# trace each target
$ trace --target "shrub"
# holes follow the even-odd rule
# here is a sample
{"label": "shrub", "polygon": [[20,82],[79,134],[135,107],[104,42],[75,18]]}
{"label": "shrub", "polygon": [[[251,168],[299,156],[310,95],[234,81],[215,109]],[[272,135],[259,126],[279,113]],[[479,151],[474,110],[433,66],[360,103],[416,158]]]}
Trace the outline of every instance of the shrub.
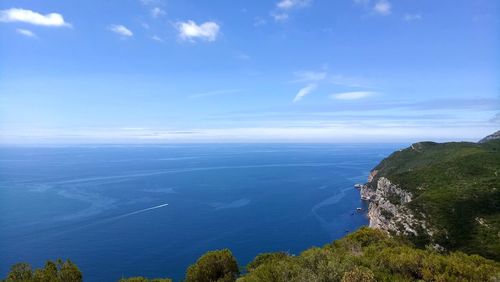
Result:
{"label": "shrub", "polygon": [[223,249],[225,250],[220,250],[208,252],[199,258],[196,263],[190,266],[187,271],[185,281],[188,282],[226,282],[235,281],[239,274],[239,270],[237,262],[229,249]]}

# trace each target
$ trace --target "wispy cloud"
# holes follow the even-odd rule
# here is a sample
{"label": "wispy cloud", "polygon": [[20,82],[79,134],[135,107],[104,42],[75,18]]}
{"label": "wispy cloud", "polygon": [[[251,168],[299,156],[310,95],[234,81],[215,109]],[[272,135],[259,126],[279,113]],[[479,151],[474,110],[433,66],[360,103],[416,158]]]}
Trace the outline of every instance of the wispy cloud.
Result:
{"label": "wispy cloud", "polygon": [[422,15],[420,14],[405,14],[403,18],[404,20],[408,22],[421,20],[422,19]]}
{"label": "wispy cloud", "polygon": [[151,36],[151,39],[155,41],[162,42],[164,42],[164,40],[160,37],[156,35],[152,35],[154,36]]}
{"label": "wispy cloud", "polygon": [[353,91],[355,92],[351,92],[335,93],[330,95],[330,98],[340,100],[356,100],[366,98],[370,96],[374,95],[374,92],[366,91]]}
{"label": "wispy cloud", "polygon": [[353,2],[357,5],[362,7],[366,10],[368,10],[373,13],[384,16],[390,15],[392,10],[392,6],[389,0],[379,0],[374,3],[374,1],[370,0],[353,0]]}
{"label": "wispy cloud", "polygon": [[240,93],[246,91],[243,89],[225,89],[223,90],[218,90],[203,92],[190,95],[188,97],[191,99],[205,98],[208,97],[221,95],[228,94]]}
{"label": "wispy cloud", "polygon": [[385,16],[391,14],[391,12],[392,6],[390,2],[386,0],[381,0],[374,4],[373,11],[378,14],[381,15]]}
{"label": "wispy cloud", "polygon": [[299,71],[294,73],[294,74],[297,78],[297,81],[319,81],[323,80],[327,77],[327,73],[323,71],[317,72],[319,71]]}
{"label": "wispy cloud", "polygon": [[35,25],[51,27],[70,27],[71,25],[65,21],[62,15],[58,13],[41,14],[31,10],[16,8],[13,8],[5,10],[0,10],[0,22],[22,22]]}
{"label": "wispy cloud", "polygon": [[276,22],[284,22],[288,20],[289,19],[289,15],[286,13],[271,13],[271,15]]}
{"label": "wispy cloud", "polygon": [[276,10],[272,12],[270,14],[273,19],[277,22],[284,22],[288,20],[289,18],[289,12],[294,9],[303,8],[308,6],[311,4],[312,0],[280,0],[280,1],[276,3]]}
{"label": "wispy cloud", "polygon": [[165,10],[162,9],[158,7],[153,7],[155,8],[152,8],[150,12],[152,17],[155,18],[157,18],[166,14]]}
{"label": "wispy cloud", "polygon": [[289,10],[295,8],[304,7],[308,6],[311,2],[311,0],[281,0],[276,4],[277,8],[284,10]]}
{"label": "wispy cloud", "polygon": [[309,94],[317,88],[317,85],[313,83],[312,83],[300,89],[294,98],[293,101],[295,103],[301,100],[307,95]]}
{"label": "wispy cloud", "polygon": [[179,34],[180,38],[184,40],[189,40],[193,41],[195,39],[201,39],[209,41],[214,41],[216,40],[220,30],[220,26],[216,23],[212,21],[205,22],[199,25],[192,21],[193,20],[189,20],[185,22],[180,22],[176,24]]}
{"label": "wispy cloud", "polygon": [[36,34],[35,35],[32,31],[25,29],[19,29],[21,28],[17,29],[16,30],[17,33],[22,35],[26,37],[35,38],[37,37]]}
{"label": "wispy cloud", "polygon": [[262,26],[267,24],[267,21],[264,19],[260,17],[256,17],[254,20],[254,26],[257,27]]}
{"label": "wispy cloud", "polygon": [[131,37],[133,36],[133,32],[126,27],[122,25],[118,25],[114,24],[109,26],[108,25],[108,29],[113,32],[123,37]]}

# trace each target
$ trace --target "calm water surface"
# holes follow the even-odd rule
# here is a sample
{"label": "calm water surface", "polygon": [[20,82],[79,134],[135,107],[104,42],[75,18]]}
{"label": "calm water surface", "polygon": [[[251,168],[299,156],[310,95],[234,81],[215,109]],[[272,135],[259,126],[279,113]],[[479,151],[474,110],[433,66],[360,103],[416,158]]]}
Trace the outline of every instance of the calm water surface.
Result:
{"label": "calm water surface", "polygon": [[258,253],[273,251],[286,251],[296,254],[312,246],[321,246],[367,223],[366,215],[355,213],[356,208],[363,205],[353,184],[365,181],[369,171],[381,160],[402,145],[341,145],[240,144],[234,145],[89,146],[32,148],[28,147],[0,147],[0,276],[4,277],[12,263],[23,261],[41,267],[46,259],[71,258],[83,271],[85,281],[115,281],[123,276],[171,277],[177,279],[183,278],[186,267],[208,250],[230,248],[242,266]]}

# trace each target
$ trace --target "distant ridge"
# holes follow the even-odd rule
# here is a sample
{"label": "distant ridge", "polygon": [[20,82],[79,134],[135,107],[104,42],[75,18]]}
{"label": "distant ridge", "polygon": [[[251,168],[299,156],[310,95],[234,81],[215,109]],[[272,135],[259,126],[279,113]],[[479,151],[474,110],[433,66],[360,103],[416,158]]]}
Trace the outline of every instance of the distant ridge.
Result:
{"label": "distant ridge", "polygon": [[496,132],[481,139],[478,143],[484,143],[488,141],[493,140],[500,139],[500,130],[496,131]]}

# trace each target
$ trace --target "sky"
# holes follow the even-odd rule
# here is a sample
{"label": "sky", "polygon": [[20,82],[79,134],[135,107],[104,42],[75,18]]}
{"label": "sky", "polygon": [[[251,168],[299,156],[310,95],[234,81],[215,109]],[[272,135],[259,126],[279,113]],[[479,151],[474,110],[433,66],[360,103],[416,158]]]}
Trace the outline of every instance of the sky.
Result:
{"label": "sky", "polygon": [[0,144],[88,143],[165,143],[204,142],[338,142],[344,143],[476,140],[500,129],[500,3],[496,0],[245,0],[127,0],[101,1],[1,0],[0,5]]}

